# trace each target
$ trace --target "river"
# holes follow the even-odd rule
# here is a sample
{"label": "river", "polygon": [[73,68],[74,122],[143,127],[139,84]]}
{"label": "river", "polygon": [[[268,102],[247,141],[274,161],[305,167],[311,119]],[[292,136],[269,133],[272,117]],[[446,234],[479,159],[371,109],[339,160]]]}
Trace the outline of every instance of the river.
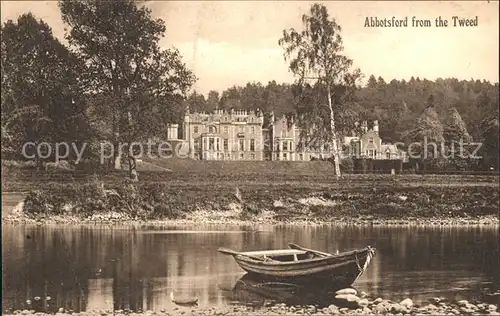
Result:
{"label": "river", "polygon": [[[256,250],[286,248],[289,241],[326,252],[345,251],[370,245],[376,248],[376,255],[367,270],[352,286],[372,295],[396,300],[410,297],[418,304],[425,304],[430,297],[439,297],[498,302],[500,266],[499,260],[498,227],[419,227],[415,226],[393,227],[280,226],[245,226],[208,225],[152,228],[81,226],[24,226],[2,225],[2,280],[3,312],[29,308],[34,304],[44,305],[45,310],[54,311],[61,307],[77,311],[100,309],[108,310],[129,309],[134,311],[149,310],[172,310],[174,306],[170,299],[170,293],[174,290],[177,297],[198,297],[200,306],[219,306],[229,304],[262,304],[266,300],[259,294],[249,293],[237,285],[244,274],[232,258],[216,252],[218,246],[237,250]],[[38,296],[40,301],[33,300]]]}

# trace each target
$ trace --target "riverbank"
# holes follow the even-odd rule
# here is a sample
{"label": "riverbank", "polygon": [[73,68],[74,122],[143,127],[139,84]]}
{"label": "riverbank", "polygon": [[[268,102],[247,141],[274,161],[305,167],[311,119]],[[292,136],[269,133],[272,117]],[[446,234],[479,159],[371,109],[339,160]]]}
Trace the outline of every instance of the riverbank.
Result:
{"label": "riverbank", "polygon": [[221,183],[131,183],[127,182],[107,184],[96,178],[85,182],[69,184],[47,183],[43,188],[35,189],[25,193],[25,198],[2,216],[2,223],[18,224],[33,223],[44,224],[137,225],[160,226],[164,225],[217,223],[222,224],[295,224],[378,225],[498,225],[499,186],[488,185],[484,186],[402,186],[396,183],[391,186],[379,186],[374,182],[368,187],[333,188],[312,182],[281,184],[240,183],[236,185]]}
{"label": "riverbank", "polygon": [[[229,316],[244,315],[263,315],[267,316],[276,315],[500,315],[498,311],[498,305],[477,302],[473,303],[464,300],[448,302],[440,298],[432,298],[428,304],[420,306],[414,305],[412,300],[408,298],[398,302],[380,298],[375,299],[351,294],[341,294],[336,296],[341,298],[336,300],[337,304],[331,304],[327,307],[321,308],[315,305],[297,306],[288,306],[284,304],[279,304],[260,307],[238,306],[213,307],[207,308],[194,306],[176,307],[172,310],[136,312],[128,310],[96,310],[77,313],[65,311],[61,308],[56,315],[61,316],[69,315],[76,316],[97,315],[101,316],[110,315],[144,316],[161,315],[198,315],[202,316],[215,315],[225,315]],[[12,315],[54,315],[52,314],[36,313],[32,310],[15,311]]]}

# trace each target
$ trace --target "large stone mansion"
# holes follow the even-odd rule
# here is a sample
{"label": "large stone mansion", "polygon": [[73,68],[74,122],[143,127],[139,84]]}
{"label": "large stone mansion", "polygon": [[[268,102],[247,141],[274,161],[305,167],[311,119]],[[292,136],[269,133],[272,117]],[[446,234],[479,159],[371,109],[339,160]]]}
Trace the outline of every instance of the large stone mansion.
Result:
{"label": "large stone mansion", "polygon": [[[167,131],[167,140],[182,142],[191,158],[203,160],[276,160],[307,161],[317,158],[322,159],[332,157],[332,152],[327,144],[313,150],[300,145],[300,130],[293,118],[288,118],[284,116],[276,119],[271,112],[269,126],[264,127],[264,117],[262,111],[224,110],[216,110],[212,113],[190,113],[188,108],[181,124],[169,124]],[[404,159],[404,153],[398,150],[394,144],[383,144],[378,134],[378,122],[374,121],[373,128],[369,129],[366,121],[361,124],[362,135],[345,137],[343,143],[344,153],[350,156],[365,157],[376,159]]]}

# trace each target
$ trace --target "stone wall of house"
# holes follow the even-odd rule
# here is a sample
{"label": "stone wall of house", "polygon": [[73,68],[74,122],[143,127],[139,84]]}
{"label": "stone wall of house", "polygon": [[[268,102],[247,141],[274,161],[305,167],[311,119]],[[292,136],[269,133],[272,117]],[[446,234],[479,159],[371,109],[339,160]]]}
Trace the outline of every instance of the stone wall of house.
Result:
{"label": "stone wall of house", "polygon": [[[301,131],[293,117],[281,117],[276,120],[272,112],[270,119],[271,125],[264,127],[263,114],[259,111],[232,111],[217,110],[213,113],[186,113],[182,127],[182,134],[189,152],[189,156],[195,159],[212,160],[275,160],[308,161],[314,159],[327,159],[333,156],[329,143],[314,149],[310,148],[305,144],[301,145]],[[402,159],[404,153],[391,144],[384,144],[380,138],[378,122],[374,121],[369,130],[367,120],[361,123],[356,125],[351,136],[345,138],[340,144],[344,153],[352,157],[382,160],[387,159]],[[176,132],[172,130],[174,125],[169,126],[169,135],[176,135]],[[354,131],[358,131],[358,136]]]}

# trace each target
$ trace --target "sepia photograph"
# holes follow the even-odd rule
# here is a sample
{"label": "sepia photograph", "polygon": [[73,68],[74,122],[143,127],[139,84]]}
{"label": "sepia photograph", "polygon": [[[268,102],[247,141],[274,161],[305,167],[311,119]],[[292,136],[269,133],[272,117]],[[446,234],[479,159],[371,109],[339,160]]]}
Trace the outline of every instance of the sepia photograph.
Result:
{"label": "sepia photograph", "polygon": [[210,1],[93,0],[1,1],[1,41],[2,315],[156,316],[179,315],[500,315],[499,26],[500,3],[496,0],[454,1]]}

